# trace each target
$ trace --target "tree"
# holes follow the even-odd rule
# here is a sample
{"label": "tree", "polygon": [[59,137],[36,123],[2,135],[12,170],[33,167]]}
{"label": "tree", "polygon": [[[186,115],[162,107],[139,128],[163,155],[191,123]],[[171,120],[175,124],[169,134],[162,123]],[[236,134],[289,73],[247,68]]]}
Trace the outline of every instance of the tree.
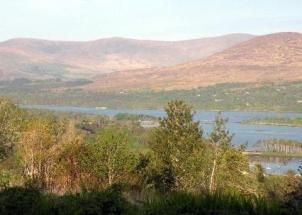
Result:
{"label": "tree", "polygon": [[22,111],[18,108],[12,103],[8,100],[3,98],[0,98],[0,161],[7,156],[8,153],[12,151],[20,135],[22,123]]}
{"label": "tree", "polygon": [[228,120],[221,117],[221,112],[216,117],[214,124],[214,127],[211,133],[210,132],[209,140],[212,145],[213,149],[213,159],[212,169],[209,182],[209,192],[213,193],[218,186],[222,189],[230,188],[235,189],[242,189],[242,176],[248,172],[248,162],[242,153],[241,149],[237,149],[232,146],[232,139],[233,137],[226,128],[226,124]]}
{"label": "tree", "polygon": [[81,167],[81,157],[82,153],[87,149],[83,136],[78,134],[75,128],[74,122],[70,121],[67,125],[63,134],[60,140],[57,153],[56,162],[57,164],[55,170],[56,190],[63,192],[69,191],[70,192],[79,192],[84,179],[83,178],[83,173]]}
{"label": "tree", "polygon": [[191,108],[182,101],[176,101],[168,102],[168,105],[165,110],[167,115],[168,116],[160,120],[159,127],[154,130],[153,137],[150,142],[150,146],[154,154],[156,165],[158,168],[158,184],[164,192],[168,191],[174,188],[178,188],[185,187],[187,182],[188,176],[193,172],[189,171],[192,167],[194,170],[194,165],[199,165],[195,159],[195,163],[190,161],[196,158],[195,155],[199,154],[203,148],[202,141],[202,131],[198,122],[193,120],[193,112]]}
{"label": "tree", "polygon": [[82,158],[83,165],[92,177],[96,178],[100,184],[102,188],[106,188],[119,183],[130,183],[137,161],[136,155],[131,151],[130,146],[130,139],[129,132],[124,128],[119,127],[115,126],[108,126],[101,131],[97,136],[94,143],[88,145],[88,149],[86,153]]}
{"label": "tree", "polygon": [[39,118],[37,119],[32,119],[27,125],[27,127],[23,133],[21,138],[17,146],[17,154],[19,158],[21,167],[26,180],[37,183],[41,187],[46,189],[50,189],[53,182],[53,176],[57,162],[57,154],[59,151],[59,141],[64,130],[61,123],[59,123],[49,118]]}

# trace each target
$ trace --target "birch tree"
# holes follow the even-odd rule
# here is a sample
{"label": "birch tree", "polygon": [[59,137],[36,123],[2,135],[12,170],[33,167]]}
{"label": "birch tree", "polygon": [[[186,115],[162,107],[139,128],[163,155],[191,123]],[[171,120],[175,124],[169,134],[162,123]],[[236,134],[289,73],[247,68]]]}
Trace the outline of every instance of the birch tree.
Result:
{"label": "birch tree", "polygon": [[29,123],[26,130],[23,134],[19,143],[17,147],[17,152],[24,175],[26,179],[30,181],[34,181],[44,188],[48,189],[51,183],[52,175],[56,159],[55,155],[57,151],[57,146],[56,137],[54,134],[52,122],[45,119],[37,119],[39,120],[34,120]]}
{"label": "birch tree", "polygon": [[210,134],[209,139],[213,149],[212,168],[209,183],[209,192],[214,193],[217,189],[218,186],[222,189],[232,188],[230,189],[243,189],[243,183],[242,179],[244,175],[248,173],[248,162],[246,158],[242,155],[241,149],[237,149],[232,146],[232,141],[233,135],[229,133],[226,127],[227,119],[222,119],[220,112],[216,117],[214,124],[214,128]]}
{"label": "birch tree", "polygon": [[122,183],[130,183],[131,181],[132,174],[134,171],[137,161],[136,155],[131,151],[129,134],[126,129],[115,126],[110,126],[103,129],[97,136],[93,144],[89,144],[89,149],[85,155],[82,160],[83,164],[90,174],[98,180],[103,188],[109,187],[115,184]]}

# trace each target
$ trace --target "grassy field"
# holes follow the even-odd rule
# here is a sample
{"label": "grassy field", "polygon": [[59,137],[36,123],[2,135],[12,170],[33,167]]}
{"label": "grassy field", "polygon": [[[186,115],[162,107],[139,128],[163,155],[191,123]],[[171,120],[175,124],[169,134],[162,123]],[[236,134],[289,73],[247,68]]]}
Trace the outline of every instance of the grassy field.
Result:
{"label": "grassy field", "polygon": [[79,88],[89,82],[87,80],[67,81],[58,80],[38,81],[19,80],[18,82],[9,83],[5,82],[0,82],[0,96],[5,96],[20,104],[50,104],[63,105],[86,106],[105,106],[111,108],[161,108],[169,101],[173,99],[180,99],[185,101],[196,109],[213,110],[253,111],[285,111],[302,112],[302,82],[291,82],[256,84],[252,83],[248,84],[236,83],[223,84],[190,90],[159,91],[155,91],[147,89],[136,91],[104,92],[88,92]]}

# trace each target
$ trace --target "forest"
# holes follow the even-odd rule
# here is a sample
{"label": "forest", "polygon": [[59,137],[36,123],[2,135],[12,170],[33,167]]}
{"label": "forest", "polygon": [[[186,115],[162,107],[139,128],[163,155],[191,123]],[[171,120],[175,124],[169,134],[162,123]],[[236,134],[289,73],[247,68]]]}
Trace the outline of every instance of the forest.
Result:
{"label": "forest", "polygon": [[[251,168],[244,152],[245,146],[233,146],[232,141],[233,136],[226,128],[227,121],[218,114],[210,135],[206,138],[199,122],[193,120],[194,112],[191,106],[180,100],[172,100],[165,106],[166,117],[159,119],[159,126],[154,128],[142,128],[132,116],[123,115],[113,118],[80,114],[69,114],[27,110],[18,107],[6,98],[0,98],[0,214],[172,214],[302,214],[302,179],[293,170],[284,175],[268,175],[260,164]],[[297,145],[291,145],[277,150],[291,150]],[[276,147],[272,144],[266,143],[267,147]]]}

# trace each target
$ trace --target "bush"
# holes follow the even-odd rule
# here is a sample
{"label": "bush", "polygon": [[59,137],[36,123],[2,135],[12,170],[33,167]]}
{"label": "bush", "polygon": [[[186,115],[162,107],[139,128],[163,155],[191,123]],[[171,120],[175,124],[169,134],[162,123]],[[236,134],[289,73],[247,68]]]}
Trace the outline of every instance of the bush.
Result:
{"label": "bush", "polygon": [[40,209],[38,208],[41,204],[41,194],[38,190],[30,188],[16,187],[12,188],[4,189],[0,194],[0,214],[3,215],[16,215],[20,214],[24,215],[39,214]]}
{"label": "bush", "polygon": [[93,214],[129,214],[132,210],[132,206],[123,198],[120,190],[115,188],[111,188],[103,192],[85,192],[81,194],[75,194],[65,195],[56,199],[54,203],[49,203],[54,206],[49,210],[50,214]]}
{"label": "bush", "polygon": [[80,215],[93,214],[101,215],[106,214],[133,214],[136,209],[122,197],[122,194],[119,188],[111,188],[102,192],[93,191],[95,192],[84,192],[80,194],[66,194],[62,196],[59,196],[51,194],[42,194],[38,189],[30,188],[14,187],[16,188],[10,188],[3,190],[0,194],[0,215],[16,215],[20,214],[25,215],[45,214],[70,215],[76,214]]}
{"label": "bush", "polygon": [[11,179],[11,175],[9,171],[5,171],[4,170],[0,171],[0,190],[9,186]]}

